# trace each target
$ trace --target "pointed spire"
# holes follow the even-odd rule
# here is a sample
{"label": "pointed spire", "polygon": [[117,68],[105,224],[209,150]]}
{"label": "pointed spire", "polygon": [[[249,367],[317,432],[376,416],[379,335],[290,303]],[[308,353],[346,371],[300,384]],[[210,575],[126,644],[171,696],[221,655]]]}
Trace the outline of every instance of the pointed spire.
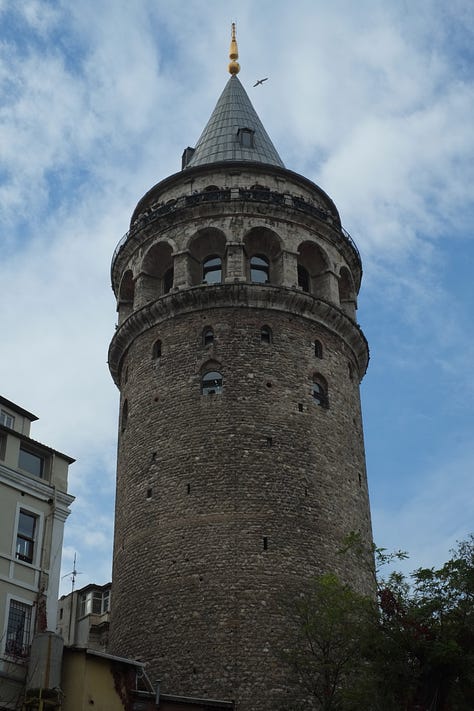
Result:
{"label": "pointed spire", "polygon": [[251,161],[284,167],[283,163],[264,128],[245,90],[237,76],[240,67],[237,61],[238,51],[235,33],[235,23],[233,23],[229,57],[231,61],[229,65],[231,76],[226,85],[207,124],[202,133],[190,158],[185,161],[185,167],[192,167],[222,161]]}

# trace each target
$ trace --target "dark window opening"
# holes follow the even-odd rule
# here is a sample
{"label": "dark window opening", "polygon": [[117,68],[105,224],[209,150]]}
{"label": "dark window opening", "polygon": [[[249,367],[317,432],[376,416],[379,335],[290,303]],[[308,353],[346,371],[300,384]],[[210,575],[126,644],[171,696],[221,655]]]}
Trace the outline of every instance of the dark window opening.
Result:
{"label": "dark window opening", "polygon": [[31,606],[11,599],[10,603],[5,650],[6,654],[18,657],[26,657],[29,653],[29,649],[31,622]]}
{"label": "dark window opening", "polygon": [[168,294],[173,287],[174,277],[174,271],[172,266],[171,268],[166,271],[163,278],[163,294]]}
{"label": "dark window opening", "polygon": [[211,284],[220,283],[222,282],[222,259],[218,256],[210,256],[203,261],[202,266],[202,279],[203,283]]}
{"label": "dark window opening", "polygon": [[16,545],[16,558],[25,562],[32,563],[33,561],[35,536],[37,517],[34,515],[24,511],[20,511],[18,525]]}
{"label": "dark window opening", "polygon": [[271,329],[267,326],[263,326],[260,333],[261,337],[261,342],[269,344],[272,342],[272,333]]}
{"label": "dark window opening", "polygon": [[351,362],[348,362],[348,371],[349,379],[352,380],[353,380],[354,374],[354,370]]}
{"label": "dark window opening", "polygon": [[314,343],[314,353],[315,357],[321,359],[323,356],[323,350],[321,342],[319,340],[315,340]]}
{"label": "dark window opening", "polygon": [[262,255],[254,255],[250,260],[250,278],[252,282],[257,283],[265,283],[269,282],[270,264],[268,258]]}
{"label": "dark window opening", "polygon": [[267,444],[268,446],[272,446],[273,442],[273,438],[271,437],[267,437]]}
{"label": "dark window opening", "polygon": [[191,490],[191,486],[188,482],[187,487],[187,494],[190,494]]}
{"label": "dark window opening", "polygon": [[147,491],[147,493],[146,498],[148,499],[152,498],[152,488],[148,488]]}
{"label": "dark window opening", "polygon": [[157,340],[153,345],[152,353],[152,357],[155,361],[156,360],[160,359],[162,355],[162,344],[161,340]]}
{"label": "dark window opening", "polygon": [[222,392],[223,384],[223,379],[221,373],[215,371],[211,371],[206,373],[202,376],[202,395],[208,395],[219,394]]}
{"label": "dark window opening", "polygon": [[43,476],[44,462],[44,458],[41,456],[21,447],[20,446],[19,459],[19,468],[35,476],[40,478]]}
{"label": "dark window opening", "polygon": [[327,389],[325,385],[319,379],[314,381],[312,387],[312,393],[314,401],[320,406],[324,408],[328,408],[328,400]]}
{"label": "dark window opening", "polygon": [[214,343],[214,332],[212,328],[208,327],[203,330],[202,337],[202,341],[204,346],[208,346]]}
{"label": "dark window opening", "polygon": [[250,149],[254,148],[254,130],[247,128],[240,128],[238,131],[238,136],[239,142],[242,148]]}
{"label": "dark window opening", "polygon": [[126,428],[128,420],[128,402],[129,401],[125,400],[122,407],[121,426],[121,431],[124,432]]}
{"label": "dark window opening", "polygon": [[303,412],[303,405],[302,403],[298,403],[298,410],[299,412]]}
{"label": "dark window opening", "polygon": [[310,293],[310,279],[308,271],[302,266],[298,265],[297,269],[298,279],[298,286],[304,291]]}
{"label": "dark window opening", "polygon": [[268,539],[265,535],[265,537],[263,537],[263,549],[265,552],[268,548]]}

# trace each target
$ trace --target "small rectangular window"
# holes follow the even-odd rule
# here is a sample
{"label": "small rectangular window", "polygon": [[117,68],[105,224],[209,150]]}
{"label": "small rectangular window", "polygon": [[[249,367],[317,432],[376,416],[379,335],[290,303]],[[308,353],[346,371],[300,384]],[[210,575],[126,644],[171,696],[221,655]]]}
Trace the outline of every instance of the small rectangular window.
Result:
{"label": "small rectangular window", "polygon": [[37,517],[29,512],[21,510],[19,516],[16,545],[16,558],[25,562],[33,563],[34,554],[35,538],[37,523]]}
{"label": "small rectangular window", "polygon": [[0,424],[5,426],[11,429],[13,429],[14,425],[15,417],[9,413],[4,410],[0,410]]}
{"label": "small rectangular window", "polygon": [[28,657],[29,651],[31,624],[31,614],[32,606],[15,600],[10,601],[5,650],[6,654],[17,657]]}
{"label": "small rectangular window", "polygon": [[41,456],[21,446],[19,456],[19,468],[37,477],[42,478],[44,470],[44,457]]}
{"label": "small rectangular window", "polygon": [[238,131],[238,137],[241,147],[249,149],[254,148],[254,130],[247,128],[240,128]]}

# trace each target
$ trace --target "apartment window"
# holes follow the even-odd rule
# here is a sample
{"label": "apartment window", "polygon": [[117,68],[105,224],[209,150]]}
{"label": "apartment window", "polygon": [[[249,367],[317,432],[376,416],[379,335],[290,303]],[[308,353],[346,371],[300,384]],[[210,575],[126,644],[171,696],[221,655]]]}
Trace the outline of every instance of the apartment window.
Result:
{"label": "apartment window", "polygon": [[36,528],[37,526],[37,517],[34,515],[26,511],[20,510],[17,533],[16,548],[16,558],[25,562],[33,563]]}
{"label": "apartment window", "polygon": [[268,258],[262,255],[254,255],[250,260],[250,278],[252,282],[257,283],[265,283],[269,282],[269,273],[270,269],[269,262]]}
{"label": "apartment window", "polygon": [[22,657],[28,656],[30,639],[32,606],[12,599],[10,602],[8,622],[6,639],[5,652],[11,656]]}
{"label": "apartment window", "polygon": [[91,614],[101,615],[109,610],[110,595],[110,591],[93,590],[85,593],[82,593],[79,600],[79,618]]}
{"label": "apartment window", "polygon": [[209,371],[202,376],[202,394],[207,395],[218,394],[222,392],[223,383],[223,379],[221,373],[214,371]]}
{"label": "apartment window", "polygon": [[44,464],[44,457],[41,456],[20,445],[19,460],[19,468],[31,474],[40,478],[43,476]]}
{"label": "apartment window", "polygon": [[15,417],[9,413],[4,410],[0,410],[0,424],[7,427],[11,429],[13,429],[14,425]]}
{"label": "apartment window", "polygon": [[202,267],[202,281],[208,284],[221,283],[222,279],[222,259],[218,256],[211,256],[206,258],[203,262]]}

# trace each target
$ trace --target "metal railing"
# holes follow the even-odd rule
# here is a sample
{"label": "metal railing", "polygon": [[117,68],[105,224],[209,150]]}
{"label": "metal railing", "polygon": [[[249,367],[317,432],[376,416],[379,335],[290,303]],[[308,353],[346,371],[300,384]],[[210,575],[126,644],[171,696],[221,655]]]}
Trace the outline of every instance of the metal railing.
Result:
{"label": "metal railing", "polygon": [[[332,213],[322,209],[300,197],[294,196],[288,193],[282,193],[265,188],[239,188],[237,195],[229,188],[214,190],[205,190],[187,195],[159,204],[154,205],[146,210],[137,217],[130,229],[119,241],[113,253],[111,269],[113,269],[116,258],[129,238],[144,227],[164,216],[185,208],[191,207],[208,202],[228,202],[236,200],[263,202],[279,205],[285,204],[290,207],[315,217],[326,222],[333,217]],[[352,248],[359,262],[361,261],[360,253],[354,241],[348,232],[341,226],[342,233]]]}

